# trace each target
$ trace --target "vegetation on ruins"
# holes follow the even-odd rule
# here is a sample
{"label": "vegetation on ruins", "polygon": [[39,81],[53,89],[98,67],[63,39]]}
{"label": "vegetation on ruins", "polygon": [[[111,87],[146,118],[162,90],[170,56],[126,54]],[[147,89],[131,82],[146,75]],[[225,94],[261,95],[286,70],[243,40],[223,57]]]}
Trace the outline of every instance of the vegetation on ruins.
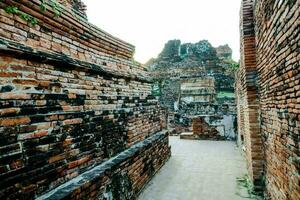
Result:
{"label": "vegetation on ruins", "polygon": [[229,64],[231,64],[230,67],[232,69],[235,71],[239,68],[239,63],[238,63],[234,61],[233,61]]}
{"label": "vegetation on ruins", "polygon": [[[149,60],[146,65],[150,71],[134,60],[134,46],[96,27],[86,20],[85,5],[79,0],[0,0],[0,101],[0,199],[121,199],[136,199],[145,186],[170,158],[173,141],[169,142],[169,135],[181,135],[181,139],[227,140],[236,139],[239,147],[244,150],[247,163],[247,175],[243,175],[245,166],[242,159],[237,159],[236,148],[229,148],[233,159],[212,143],[213,154],[206,154],[211,151],[187,145],[190,151],[176,150],[181,158],[192,161],[183,164],[174,157],[169,164],[174,170],[162,179],[172,182],[188,182],[193,187],[181,186],[177,192],[186,195],[183,199],[204,198],[199,191],[220,199],[237,199],[225,197],[227,192],[249,199],[260,200],[300,200],[300,151],[299,147],[300,115],[300,7],[299,0],[242,0],[240,16],[241,63],[232,60],[232,49],[227,45],[213,47],[207,40],[182,44],[180,40],[169,40],[157,58]],[[246,193],[231,192],[236,185]],[[155,187],[165,190],[161,185],[167,185],[165,181]],[[178,188],[170,187],[171,195]],[[140,14],[125,9],[126,13]],[[111,15],[120,14],[117,9]],[[182,169],[184,176],[177,172]],[[217,10],[213,15],[221,15]],[[175,13],[181,18],[180,12]]]}
{"label": "vegetation on ruins", "polygon": [[230,98],[234,98],[235,96],[236,95],[232,92],[219,92],[217,95],[218,98],[224,98],[225,97]]}
{"label": "vegetation on ruins", "polygon": [[54,12],[55,16],[55,17],[59,17],[61,14],[61,9],[62,9],[60,5],[61,4],[59,4],[54,0],[40,0],[42,4],[41,3],[40,8],[44,11],[48,10],[47,9],[47,4],[49,4]]}
{"label": "vegetation on ruins", "polygon": [[[14,6],[6,6],[4,9],[7,13],[14,14],[18,15],[20,17],[24,20],[28,22],[33,25],[35,25],[39,23],[39,20],[33,16],[20,10],[18,7]],[[40,0],[41,4],[40,3],[40,8],[43,12],[47,11],[47,7],[49,6],[51,7],[53,12],[54,12],[54,17],[58,17],[62,14],[61,13],[62,8],[60,4],[55,1],[57,0]]]}
{"label": "vegetation on ruins", "polygon": [[225,73],[228,75],[233,75],[233,77],[235,73],[239,68],[239,63],[233,60],[228,60],[227,62],[226,60],[226,65],[227,65]]}
{"label": "vegetation on ruins", "polygon": [[[255,191],[254,186],[251,180],[247,174],[244,175],[244,176],[236,178],[237,184],[239,188],[240,189],[244,188],[246,189],[249,196],[250,197],[246,197],[254,200],[261,200],[265,199],[263,197],[258,195]],[[237,194],[241,196],[241,194],[237,193]]]}
{"label": "vegetation on ruins", "polygon": [[31,23],[33,25],[37,24],[38,22],[38,20],[34,17],[30,15],[19,10],[19,8],[14,6],[8,6],[4,8],[6,12],[11,14],[15,14],[19,16],[24,20]]}

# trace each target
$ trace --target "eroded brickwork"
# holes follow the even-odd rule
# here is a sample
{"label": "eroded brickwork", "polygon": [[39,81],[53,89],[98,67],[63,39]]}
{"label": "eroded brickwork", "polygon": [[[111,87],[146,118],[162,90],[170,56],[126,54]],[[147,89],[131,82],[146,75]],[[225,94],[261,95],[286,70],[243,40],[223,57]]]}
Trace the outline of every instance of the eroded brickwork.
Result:
{"label": "eroded brickwork", "polygon": [[[242,34],[242,50],[241,68],[237,74],[237,86],[238,106],[239,128],[239,133],[244,136],[248,156],[252,152],[252,156],[248,160],[248,164],[254,166],[255,162],[254,158],[253,149],[263,149],[264,153],[258,156],[262,158],[263,164],[264,178],[266,186],[266,193],[268,198],[273,200],[295,200],[300,199],[299,156],[300,100],[299,102],[300,55],[299,51],[300,47],[300,0],[285,1],[275,0],[258,0],[254,2],[248,1],[243,1],[242,14],[242,32],[245,33],[244,24],[248,25],[252,24],[253,30],[248,32],[253,34],[251,39]],[[255,107],[255,110],[248,110],[245,102],[254,96],[258,96],[259,102],[259,107]],[[253,116],[259,116],[260,123],[253,129],[247,127],[248,120]],[[245,61],[247,57],[254,58],[250,68],[258,74],[252,74],[247,72],[247,65]],[[255,41],[253,51],[247,51],[245,41]],[[247,77],[251,77],[255,86],[258,90],[250,90],[245,85],[251,83]],[[256,135],[258,139],[262,139],[262,143],[253,144],[253,140],[250,135]],[[261,170],[253,167],[249,172],[254,174]],[[252,20],[248,17],[252,15]],[[245,15],[245,9],[248,14]]]}
{"label": "eroded brickwork", "polygon": [[271,199],[290,200],[300,199],[300,170],[299,161],[300,155],[299,151],[300,109],[300,51],[300,0],[282,1],[265,1],[260,0],[256,2],[255,9],[257,48],[257,62],[258,78],[261,114],[261,130],[264,141],[266,160],[266,168],[267,190]]}
{"label": "eroded brickwork", "polygon": [[[110,195],[118,199],[118,193],[114,187],[126,181],[127,194],[120,199],[133,199],[143,186],[164,163],[170,155],[168,144],[167,133],[160,133],[166,126],[166,118],[157,101],[151,94],[151,81],[145,68],[133,60],[134,47],[129,44],[118,39],[90,24],[67,6],[61,7],[62,11],[60,16],[54,17],[53,9],[49,6],[46,11],[41,10],[39,0],[27,1],[5,1],[0,2],[0,131],[0,199],[33,199],[48,192],[52,194],[54,188],[72,183],[73,179],[80,176],[84,173],[90,173],[97,167],[110,163],[114,156],[123,155],[118,161],[104,170],[105,174],[101,179],[91,176],[86,177],[77,187],[68,188],[67,193],[57,192],[65,195],[69,198],[99,198],[103,195]],[[13,14],[3,11],[7,6],[14,6],[34,17],[38,20],[38,24],[34,25],[20,18],[19,14]],[[130,148],[134,153],[121,154]],[[64,196],[56,196],[56,200]]]}
{"label": "eroded brickwork", "polygon": [[47,200],[66,199],[99,199],[103,200],[110,199],[129,199],[127,200],[135,199],[145,185],[162,166],[169,157],[170,153],[170,150],[168,142],[168,136],[163,132],[151,137],[138,144],[133,146],[110,160],[82,174],[75,179],[48,193],[38,198],[38,200],[47,199]]}
{"label": "eroded brickwork", "polygon": [[259,101],[257,91],[258,91],[257,80],[255,41],[254,19],[253,12],[253,0],[243,0],[241,8],[241,55],[240,68],[238,72],[237,90],[239,104],[239,119],[243,119],[243,124],[240,124],[239,128],[244,138],[244,142],[246,149],[246,154],[248,161],[248,169],[250,177],[255,184],[255,190],[262,190],[263,184],[262,182],[263,178],[263,169],[264,159],[262,145],[262,139],[260,133],[259,122]]}

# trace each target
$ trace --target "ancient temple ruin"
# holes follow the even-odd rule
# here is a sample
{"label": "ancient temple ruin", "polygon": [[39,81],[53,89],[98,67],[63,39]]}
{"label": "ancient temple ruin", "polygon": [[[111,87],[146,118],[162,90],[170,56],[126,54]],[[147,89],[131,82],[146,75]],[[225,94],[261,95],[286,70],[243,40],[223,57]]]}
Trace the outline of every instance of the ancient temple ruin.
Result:
{"label": "ancient temple ruin", "polygon": [[[230,70],[234,62],[232,59],[232,50],[227,44],[216,48],[212,47],[208,41],[204,40],[194,44],[181,44],[179,40],[171,40],[165,44],[165,47],[157,59],[152,61],[148,64],[152,75],[159,86],[160,94],[159,96],[161,104],[168,109],[170,126],[173,130],[172,133],[177,134],[182,134],[181,138],[190,139],[234,139],[236,136],[236,108],[234,92],[234,73]],[[199,129],[195,130],[194,127],[204,127]]]}
{"label": "ancient temple ruin", "polygon": [[[170,199],[176,199],[171,195],[176,192],[182,193],[188,183],[194,187],[193,193],[183,194],[186,199],[206,199],[197,192],[205,191],[207,196],[231,200],[235,194],[216,195],[217,183],[222,182],[222,192],[235,184],[233,174],[247,162],[246,191],[267,200],[300,200],[300,155],[299,151],[300,115],[300,0],[241,0],[240,25],[241,58],[238,66],[232,59],[232,49],[227,45],[213,47],[206,39],[195,43],[183,43],[179,40],[170,40],[157,58],[143,65],[134,60],[134,46],[96,27],[87,20],[86,7],[81,0],[0,0],[0,200],[23,199],[54,200],[69,199],[136,200],[148,184],[152,180],[170,169],[171,173],[163,177],[164,181],[155,182],[161,193],[165,189],[166,181],[174,181],[173,177],[179,174],[178,182],[170,190]],[[171,151],[172,140],[179,143],[177,151]],[[211,178],[215,182],[207,187],[197,183],[206,184]],[[213,140],[237,140],[238,149],[235,142]],[[218,145],[230,150],[225,153]],[[180,159],[188,162],[181,164]],[[241,160],[235,163],[239,155]]]}
{"label": "ancient temple ruin", "polygon": [[80,1],[65,1],[61,4],[37,0],[28,1],[0,1],[0,110],[0,199],[127,199],[134,199],[143,187],[168,159],[170,155],[166,126],[165,112],[160,108],[157,100],[151,95],[151,80],[145,68],[133,60],[134,46],[119,39],[90,24],[85,18],[84,7]]}

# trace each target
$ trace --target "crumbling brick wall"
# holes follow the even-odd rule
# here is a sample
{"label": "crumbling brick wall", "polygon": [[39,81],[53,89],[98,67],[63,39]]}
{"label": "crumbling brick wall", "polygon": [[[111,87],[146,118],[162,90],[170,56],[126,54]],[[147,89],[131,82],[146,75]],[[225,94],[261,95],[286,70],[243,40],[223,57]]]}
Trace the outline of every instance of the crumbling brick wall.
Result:
{"label": "crumbling brick wall", "polygon": [[254,27],[253,4],[253,0],[243,0],[241,8],[241,53],[240,68],[238,72],[236,84],[238,87],[236,88],[238,103],[239,119],[244,120],[239,123],[239,132],[243,135],[246,152],[248,170],[250,177],[254,183],[256,191],[261,191],[263,186],[263,167],[264,161],[262,145],[262,140],[259,125],[259,103],[257,91],[258,91],[257,82],[256,58],[255,49],[255,32]]}
{"label": "crumbling brick wall", "polygon": [[[266,193],[269,199],[279,200],[293,200],[300,199],[299,156],[299,142],[300,114],[299,88],[300,90],[299,78],[300,70],[299,65],[300,55],[299,50],[300,32],[300,4],[299,0],[284,1],[274,0],[258,0],[254,2],[248,1],[243,1],[242,14],[242,32],[245,33],[245,25],[252,25],[252,31],[247,32],[252,34],[252,39],[248,39],[242,33],[242,46],[241,68],[238,72],[237,89],[237,95],[241,105],[239,110],[239,118],[245,120],[240,122],[239,130],[245,135],[245,140],[247,151],[253,153],[253,149],[262,149],[264,153],[258,156],[262,158],[263,164],[263,174],[266,186]],[[254,110],[247,110],[243,103],[250,97],[258,96],[259,106]],[[259,124],[252,130],[247,127],[247,120],[253,116],[258,116]],[[252,69],[258,73],[256,74],[248,73],[246,61],[248,57],[253,57]],[[247,41],[253,40],[255,45],[254,51],[248,52],[245,43]],[[250,83],[248,78],[255,80],[253,86],[257,87],[256,91],[247,89],[250,87],[242,87]],[[257,145],[253,144],[253,140],[248,134],[256,136],[262,143]],[[248,164],[254,166],[255,162],[252,155],[252,160],[248,158]],[[249,173],[256,173],[262,169],[252,168]],[[245,17],[245,11],[249,13]],[[252,14],[253,18],[249,18]]]}
{"label": "crumbling brick wall", "polygon": [[290,200],[300,199],[300,175],[299,160],[300,156],[299,151],[300,109],[300,85],[299,81],[300,75],[300,27],[300,0],[283,1],[267,0],[257,0],[255,7],[256,35],[256,48],[259,92],[260,100],[261,124],[261,130],[264,141],[266,160],[265,173],[266,171],[267,189],[268,193],[271,199]]}
{"label": "crumbling brick wall", "polygon": [[[78,13],[66,7],[61,7],[60,16],[56,16],[52,7],[46,3],[47,10],[41,10],[41,0],[25,1],[5,0],[0,2],[0,153],[0,199],[32,199],[48,192],[59,186],[67,185],[75,178],[108,162],[113,158],[145,140],[149,138],[148,145],[137,145],[132,149],[146,156],[142,158],[137,154],[127,154],[121,159],[132,160],[123,166],[118,162],[109,169],[113,175],[121,170],[129,176],[131,199],[135,196],[141,188],[167,159],[171,153],[168,145],[167,133],[160,133],[166,126],[166,119],[157,101],[151,94],[151,81],[145,68],[133,60],[134,47],[88,23],[85,18],[78,17]],[[12,14],[3,10],[9,6],[18,7],[19,11],[23,12],[36,19],[38,23],[34,24],[21,18],[19,13]],[[85,190],[101,191],[105,184],[100,182],[95,183],[91,177],[86,180]],[[85,198],[89,196],[96,197],[88,192],[84,192],[75,195],[81,198]],[[153,163],[151,173],[142,167],[145,163]],[[80,183],[77,188],[69,188],[68,194],[78,191]],[[108,176],[106,181],[121,184],[112,180],[114,176]],[[109,186],[108,193],[114,190]],[[158,149],[149,151],[152,147]],[[98,191],[96,196],[102,196]]]}
{"label": "crumbling brick wall", "polygon": [[244,108],[245,96],[243,95],[244,93],[242,86],[241,79],[241,72],[239,71],[243,70],[241,66],[237,71],[235,81],[236,79],[235,86],[236,99],[237,111],[237,133],[237,141],[240,146],[243,145],[244,145],[245,130],[244,117]]}
{"label": "crumbling brick wall", "polygon": [[47,199],[47,200],[66,199],[129,199],[127,200],[135,199],[145,185],[162,166],[169,157],[169,150],[168,137],[163,133],[153,136],[136,145],[134,145],[125,151],[113,158],[108,162],[106,162],[80,175],[74,179],[46,194],[38,198],[38,200]]}

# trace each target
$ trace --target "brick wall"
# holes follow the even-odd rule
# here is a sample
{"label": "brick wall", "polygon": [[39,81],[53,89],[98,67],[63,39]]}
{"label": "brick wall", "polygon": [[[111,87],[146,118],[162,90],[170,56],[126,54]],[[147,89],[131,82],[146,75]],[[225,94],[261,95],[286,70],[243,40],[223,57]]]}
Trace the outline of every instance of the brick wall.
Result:
{"label": "brick wall", "polygon": [[237,111],[237,133],[237,141],[240,146],[244,144],[245,131],[244,118],[244,106],[245,98],[243,88],[242,89],[241,74],[242,66],[237,70],[235,80],[236,80],[235,84],[235,88]]}
{"label": "brick wall", "polygon": [[255,51],[255,36],[254,27],[253,4],[253,0],[243,0],[241,8],[241,53],[240,68],[237,77],[237,96],[239,108],[238,107],[239,112],[238,116],[241,121],[239,127],[239,132],[243,135],[246,151],[248,171],[251,179],[255,184],[255,190],[258,191],[262,190],[263,170],[264,159],[263,155],[262,142],[259,126],[259,102],[257,92],[258,91],[257,84],[256,56]]}
{"label": "brick wall", "polygon": [[[108,184],[121,184],[122,180],[114,177],[130,177],[130,195],[136,195],[143,185],[165,161],[170,154],[166,135],[163,142],[159,142],[156,135],[166,127],[165,113],[160,107],[156,99],[151,94],[151,81],[145,68],[133,60],[134,47],[127,43],[105,32],[90,24],[73,10],[61,6],[62,11],[60,16],[54,16],[53,10],[49,4],[46,11],[40,10],[40,0],[26,1],[5,0],[0,2],[0,185],[0,199],[32,199],[63,185],[68,184],[84,173],[88,173],[96,167],[121,154],[129,148],[139,149],[142,155],[132,154],[127,154],[126,168],[118,163],[105,170],[111,170],[115,175],[106,177],[104,182],[92,182],[85,187],[85,191],[78,195],[82,198],[89,196],[95,198],[93,191],[99,191]],[[34,25],[24,20],[17,14],[11,14],[4,11],[7,6],[14,6],[38,20],[38,24]],[[143,144],[146,138],[156,138],[148,141],[147,145],[132,146],[136,144]],[[115,191],[110,185],[106,191]],[[146,169],[150,162],[153,169]],[[97,196],[101,196],[101,192],[97,192]]]}
{"label": "brick wall", "polygon": [[[264,153],[259,155],[263,158],[264,176],[266,187],[266,193],[269,199],[279,200],[293,200],[300,199],[299,152],[299,131],[300,123],[299,91],[300,87],[299,83],[300,37],[299,30],[300,16],[300,4],[299,0],[282,1],[278,0],[258,0],[254,2],[243,1],[242,14],[242,32],[246,33],[243,24],[252,24],[253,30],[251,31],[252,37],[252,48],[253,51],[248,51],[245,44],[246,38],[242,33],[242,50],[241,68],[237,74],[237,95],[241,105],[238,110],[240,122],[239,126],[240,134],[243,134],[248,152],[256,148],[263,149]],[[248,66],[245,61],[247,57],[253,57],[252,69],[257,73],[252,75],[257,91],[251,90],[251,94],[254,96],[258,95],[259,105],[255,110],[247,110],[245,105],[249,96],[249,90],[242,85],[250,83],[245,78],[249,74],[244,68]],[[263,143],[258,145],[253,145],[253,141],[249,136],[249,132],[251,133],[251,128],[247,127],[247,119],[259,115],[259,123],[256,129],[252,130]],[[250,16],[253,15],[253,20],[244,15],[246,9]],[[248,158],[248,164],[253,165],[254,161]],[[251,171],[255,172],[256,168]]]}
{"label": "brick wall", "polygon": [[38,198],[38,200],[47,199],[47,200],[66,199],[129,199],[135,199],[144,186],[162,166],[169,157],[170,153],[170,149],[168,143],[168,136],[165,131],[151,137],[138,144],[133,146],[110,160],[82,174],[75,179],[69,182]]}
{"label": "brick wall", "polygon": [[264,140],[266,159],[266,168],[267,190],[271,199],[290,200],[300,199],[300,175],[299,160],[300,156],[299,151],[300,109],[300,86],[299,82],[300,78],[300,42],[300,0],[283,1],[275,0],[257,0],[255,7],[256,35],[257,42],[256,43],[257,65],[261,115],[261,130]]}

